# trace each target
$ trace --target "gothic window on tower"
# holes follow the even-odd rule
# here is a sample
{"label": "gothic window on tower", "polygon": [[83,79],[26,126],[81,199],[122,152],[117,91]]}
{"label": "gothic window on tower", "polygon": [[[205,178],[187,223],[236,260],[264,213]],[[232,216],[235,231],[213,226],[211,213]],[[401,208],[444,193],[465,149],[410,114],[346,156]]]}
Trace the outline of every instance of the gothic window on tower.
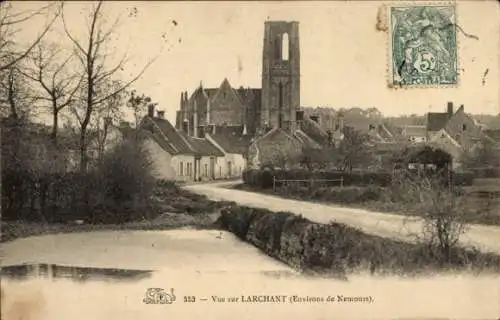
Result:
{"label": "gothic window on tower", "polygon": [[283,120],[283,85],[280,81],[279,86],[279,103],[278,108],[279,106],[278,119],[278,127],[281,128],[282,128]]}
{"label": "gothic window on tower", "polygon": [[279,36],[277,36],[274,42],[275,50],[275,59],[280,60],[282,56],[282,54],[281,49],[282,51],[281,44],[282,46],[281,40]]}
{"label": "gothic window on tower", "polygon": [[282,37],[282,44],[281,46],[282,50],[281,55],[281,59],[284,61],[288,61],[289,57],[289,38],[288,33],[284,33]]}

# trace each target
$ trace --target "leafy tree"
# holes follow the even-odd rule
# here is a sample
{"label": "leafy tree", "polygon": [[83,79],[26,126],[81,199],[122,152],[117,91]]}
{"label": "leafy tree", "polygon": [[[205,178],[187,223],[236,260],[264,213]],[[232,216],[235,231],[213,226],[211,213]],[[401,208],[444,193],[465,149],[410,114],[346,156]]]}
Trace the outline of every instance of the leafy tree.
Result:
{"label": "leafy tree", "polygon": [[143,116],[147,111],[151,107],[156,107],[158,103],[154,103],[150,97],[143,94],[139,95],[136,90],[132,90],[129,95],[127,102],[127,107],[133,112],[135,123],[135,127],[138,128],[140,122]]}

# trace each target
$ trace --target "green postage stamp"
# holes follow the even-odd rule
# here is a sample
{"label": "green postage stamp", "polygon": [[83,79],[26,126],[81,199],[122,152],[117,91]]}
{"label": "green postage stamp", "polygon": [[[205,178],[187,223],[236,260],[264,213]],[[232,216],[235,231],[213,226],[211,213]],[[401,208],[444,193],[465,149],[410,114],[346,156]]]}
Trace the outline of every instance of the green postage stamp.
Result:
{"label": "green postage stamp", "polygon": [[391,68],[390,81],[393,86],[402,86],[406,87],[423,86],[458,85],[458,65],[456,31],[456,14],[454,5],[415,5],[413,6],[398,6],[390,7],[389,21],[390,29],[390,38],[389,43],[390,47]]}

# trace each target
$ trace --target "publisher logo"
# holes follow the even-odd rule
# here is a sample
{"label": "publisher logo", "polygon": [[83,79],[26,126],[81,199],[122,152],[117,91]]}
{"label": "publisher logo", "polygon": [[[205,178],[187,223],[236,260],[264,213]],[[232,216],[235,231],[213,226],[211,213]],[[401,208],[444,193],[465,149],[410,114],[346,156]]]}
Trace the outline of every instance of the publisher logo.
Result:
{"label": "publisher logo", "polygon": [[174,289],[172,288],[168,291],[164,289],[160,288],[148,288],[144,297],[143,302],[146,304],[172,304],[176,299],[176,297],[174,293]]}

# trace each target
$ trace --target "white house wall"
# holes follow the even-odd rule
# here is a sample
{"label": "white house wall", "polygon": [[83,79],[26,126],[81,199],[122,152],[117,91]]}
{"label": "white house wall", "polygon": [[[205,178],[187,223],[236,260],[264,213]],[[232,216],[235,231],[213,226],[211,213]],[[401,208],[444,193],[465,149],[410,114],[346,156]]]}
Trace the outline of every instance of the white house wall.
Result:
{"label": "white house wall", "polygon": [[[175,178],[176,181],[194,181],[194,155],[180,155],[176,155],[172,157],[171,161],[171,165],[176,173]],[[181,162],[183,167],[181,172]],[[188,168],[192,168],[189,171]]]}
{"label": "white house wall", "polygon": [[431,143],[445,151],[451,155],[453,159],[453,164],[452,162],[453,169],[459,168],[461,165],[461,159],[463,155],[463,150],[459,144],[450,136],[448,134],[445,130],[441,130],[435,134],[432,138]]}
{"label": "white house wall", "polygon": [[172,156],[158,145],[157,143],[149,139],[148,139],[143,143],[149,155],[150,159],[152,163],[152,173],[156,179],[175,180],[177,175],[172,163]]}

